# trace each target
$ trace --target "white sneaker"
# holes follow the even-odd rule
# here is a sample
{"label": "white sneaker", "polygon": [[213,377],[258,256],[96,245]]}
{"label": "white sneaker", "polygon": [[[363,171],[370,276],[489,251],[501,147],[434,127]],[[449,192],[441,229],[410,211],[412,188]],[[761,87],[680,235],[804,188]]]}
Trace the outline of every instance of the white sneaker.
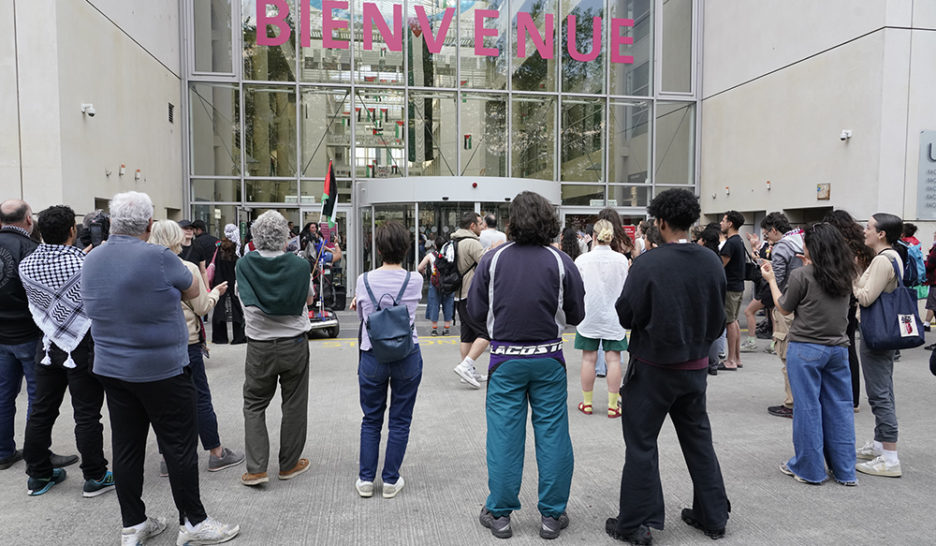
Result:
{"label": "white sneaker", "polygon": [[740,352],[758,352],[758,347],[757,342],[753,338],[748,338],[745,342],[740,345]]}
{"label": "white sneaker", "polygon": [[404,486],[404,479],[400,476],[395,484],[389,484],[383,483],[382,494],[384,498],[393,498],[401,491]]}
{"label": "white sneaker", "polygon": [[886,477],[902,477],[901,467],[899,463],[892,465],[887,463],[883,456],[878,456],[872,460],[856,464],[856,470],[865,474]]}
{"label": "white sneaker", "polygon": [[875,449],[874,441],[869,441],[865,443],[866,444],[857,450],[856,451],[856,458],[862,460],[872,460],[884,454],[879,450]]}
{"label": "white sneaker", "polygon": [[203,521],[192,531],[188,531],[185,525],[180,526],[179,533],[176,544],[179,546],[188,546],[210,544],[216,544],[226,542],[236,537],[240,530],[238,525],[224,524],[210,517]]}
{"label": "white sneaker", "polygon": [[373,496],[374,490],[374,485],[373,481],[362,481],[361,479],[357,479],[355,487],[360,496],[364,498],[369,498]]}
{"label": "white sneaker", "polygon": [[[479,382],[479,383],[484,382],[486,382],[488,378],[488,374],[481,374],[476,371],[475,370],[474,376],[475,380]],[[467,383],[464,379],[460,378],[460,383]]]}
{"label": "white sneaker", "polygon": [[480,389],[480,384],[475,377],[476,372],[474,366],[463,360],[452,370],[465,381],[469,385],[476,389]]}
{"label": "white sneaker", "polygon": [[166,520],[163,518],[147,518],[142,529],[138,530],[132,527],[123,528],[121,532],[121,542],[122,546],[135,546],[144,544],[149,539],[162,533],[166,528]]}

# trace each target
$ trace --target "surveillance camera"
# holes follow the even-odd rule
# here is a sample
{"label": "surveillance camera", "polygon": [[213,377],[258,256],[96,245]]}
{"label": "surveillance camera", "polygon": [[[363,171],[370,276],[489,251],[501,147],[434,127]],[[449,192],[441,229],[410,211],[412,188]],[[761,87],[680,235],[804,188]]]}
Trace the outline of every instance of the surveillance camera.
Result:
{"label": "surveillance camera", "polygon": [[851,130],[843,129],[839,137],[841,141],[848,141],[852,136],[852,132]]}
{"label": "surveillance camera", "polygon": [[90,117],[94,117],[96,115],[96,111],[93,105],[87,103],[81,105],[81,112],[86,115]]}

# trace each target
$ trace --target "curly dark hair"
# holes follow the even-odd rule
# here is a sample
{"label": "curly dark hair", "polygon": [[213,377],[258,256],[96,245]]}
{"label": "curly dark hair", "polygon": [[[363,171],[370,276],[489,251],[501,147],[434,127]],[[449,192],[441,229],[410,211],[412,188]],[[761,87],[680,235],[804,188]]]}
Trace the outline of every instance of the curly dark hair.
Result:
{"label": "curly dark hair", "polygon": [[788,219],[783,213],[777,211],[767,214],[761,222],[760,226],[762,230],[769,231],[773,228],[778,232],[782,234],[789,232],[792,228]]}
{"label": "curly dark hair", "polygon": [[522,191],[512,200],[509,209],[510,222],[508,228],[508,238],[520,245],[535,245],[544,246],[549,244],[560,234],[560,225],[554,207],[542,196],[536,193],[528,191]]}
{"label": "curly dark hair", "polygon": [[818,223],[805,230],[804,235],[804,242],[814,269],[814,276],[817,282],[824,292],[834,297],[841,297],[852,293],[852,283],[857,274],[854,264],[854,257],[844,238],[837,228],[827,223]]}
{"label": "curly dark hair", "polygon": [[384,264],[401,264],[406,256],[412,243],[412,237],[409,231],[400,223],[396,221],[386,221],[377,228],[375,234],[375,244],[381,259]]}
{"label": "curly dark hair", "polygon": [[709,224],[703,228],[697,240],[701,240],[703,245],[717,254],[719,253],[719,246],[721,230],[719,224]]}
{"label": "curly dark hair", "polygon": [[835,227],[843,237],[853,255],[857,257],[858,265],[861,271],[867,268],[874,256],[874,252],[864,242],[864,235],[861,227],[847,211],[841,210],[835,210],[825,215],[823,221],[828,223]]}
{"label": "curly dark hair", "polygon": [[60,245],[64,244],[68,239],[71,233],[71,229],[75,227],[75,213],[70,207],[63,205],[59,205],[50,207],[39,213],[37,224],[43,240],[46,244]]}
{"label": "curly dark hair", "polygon": [[567,254],[574,261],[581,253],[578,243],[577,231],[571,227],[565,227],[562,232],[560,245],[561,250]]}
{"label": "curly dark hair", "polygon": [[651,202],[647,210],[650,215],[665,222],[677,231],[686,231],[700,218],[701,210],[697,197],[690,191],[682,189],[671,189],[658,194]]}
{"label": "curly dark hair", "polygon": [[608,207],[598,212],[598,220],[607,220],[612,224],[614,232],[614,238],[611,243],[612,250],[629,255],[634,247],[634,243],[623,228],[620,216],[614,208]]}
{"label": "curly dark hair", "polygon": [[743,225],[745,220],[743,214],[735,210],[730,210],[725,213],[725,217],[732,225],[735,230],[739,230]]}

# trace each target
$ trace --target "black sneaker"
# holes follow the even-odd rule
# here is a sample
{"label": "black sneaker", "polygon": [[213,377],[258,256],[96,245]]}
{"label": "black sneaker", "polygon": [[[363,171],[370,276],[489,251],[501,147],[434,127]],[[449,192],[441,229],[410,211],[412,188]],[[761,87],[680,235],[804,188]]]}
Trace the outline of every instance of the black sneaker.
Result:
{"label": "black sneaker", "polygon": [[0,460],[0,470],[4,470],[8,468],[23,458],[23,454],[22,450],[15,450],[13,454],[7,457]]}
{"label": "black sneaker", "polygon": [[38,496],[47,492],[58,483],[60,483],[66,479],[66,470],[59,468],[54,468],[50,478],[41,479],[29,477],[27,483],[27,493],[31,496]]}
{"label": "black sneaker", "polygon": [[432,329],[431,332],[431,336],[438,336],[439,334],[438,330],[436,329]]}
{"label": "black sneaker", "polygon": [[51,465],[55,468],[60,468],[68,466],[76,463],[79,461],[79,457],[76,455],[59,455],[52,452],[50,456],[50,461]]}
{"label": "black sneaker", "polygon": [[714,540],[724,538],[725,534],[725,528],[723,527],[719,529],[708,529],[703,526],[701,522],[696,519],[693,510],[689,508],[684,508],[681,512],[681,519],[687,524],[702,531],[705,535]]}
{"label": "black sneaker", "polygon": [[925,323],[923,327],[924,331],[926,332],[930,332],[931,330],[931,324],[929,323]]}
{"label": "black sneaker", "polygon": [[648,546],[652,544],[652,536],[649,528],[643,525],[640,526],[627,533],[620,533],[616,530],[617,518],[608,518],[606,521],[605,530],[608,535],[617,540],[636,545]]}
{"label": "black sneaker", "polygon": [[115,489],[115,483],[112,472],[107,471],[103,477],[99,480],[90,479],[85,481],[83,488],[82,496],[86,498],[92,498],[108,492]]}
{"label": "black sneaker", "polygon": [[924,350],[933,351],[935,348],[936,350],[936,343],[935,343],[928,345],[924,346]]}
{"label": "black sneaker", "polygon": [[539,533],[542,539],[554,539],[559,537],[561,529],[565,529],[569,524],[569,519],[566,513],[563,513],[557,518],[548,517],[544,515],[540,517],[542,524]]}
{"label": "black sneaker", "polygon": [[772,406],[767,408],[768,413],[775,416],[788,418],[793,419],[793,410],[782,405]]}
{"label": "black sneaker", "polygon": [[510,525],[510,516],[496,517],[483,506],[479,518],[479,520],[482,526],[490,529],[493,535],[498,538],[510,538],[512,535],[512,531]]}

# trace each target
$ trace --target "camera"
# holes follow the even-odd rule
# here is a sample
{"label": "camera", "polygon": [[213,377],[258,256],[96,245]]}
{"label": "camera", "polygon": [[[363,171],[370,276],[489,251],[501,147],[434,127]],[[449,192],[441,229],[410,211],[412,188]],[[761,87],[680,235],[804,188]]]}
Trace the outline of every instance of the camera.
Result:
{"label": "camera", "polygon": [[841,141],[848,141],[852,136],[852,132],[851,130],[843,129],[839,137]]}
{"label": "camera", "polygon": [[96,111],[93,105],[94,104],[86,103],[81,105],[81,112],[86,115],[90,117],[94,117],[96,115]]}
{"label": "camera", "polygon": [[109,215],[99,209],[87,215],[86,216],[79,231],[78,238],[82,249],[89,246],[96,247],[108,238],[110,225]]}

